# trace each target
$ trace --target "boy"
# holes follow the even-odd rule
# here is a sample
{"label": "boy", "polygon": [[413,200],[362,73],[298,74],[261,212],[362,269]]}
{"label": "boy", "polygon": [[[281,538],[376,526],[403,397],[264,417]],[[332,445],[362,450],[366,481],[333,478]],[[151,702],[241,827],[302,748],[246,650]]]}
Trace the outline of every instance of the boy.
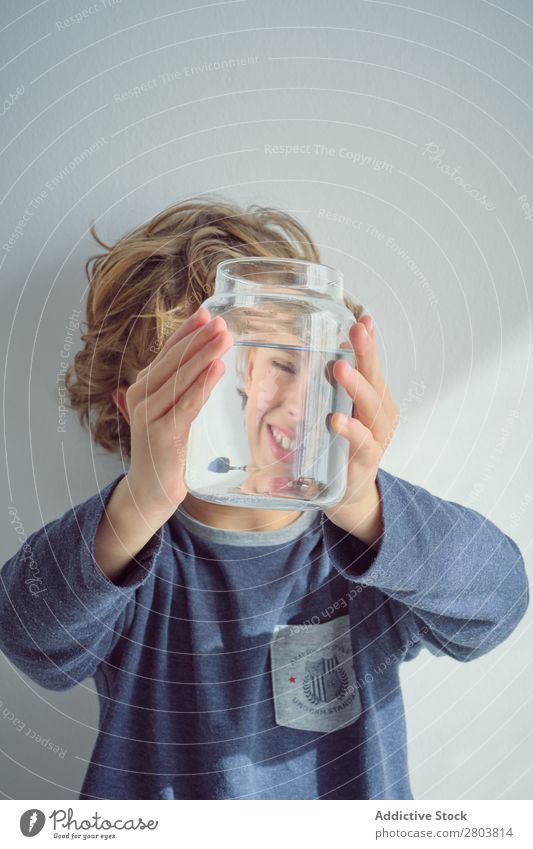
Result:
{"label": "boy", "polygon": [[[70,401],[101,447],[126,453],[131,466],[94,496],[32,534],[23,548],[3,566],[0,588],[0,647],[18,668],[44,687],[63,691],[93,675],[100,699],[100,728],[80,799],[411,799],[399,665],[425,649],[466,662],[480,656],[507,639],[528,606],[528,587],[521,553],[514,542],[478,512],[440,498],[381,469],[379,463],[399,416],[380,370],[371,318],[346,297],[356,319],[350,333],[359,370],[337,362],[333,374],[354,400],[358,415],[332,424],[349,443],[348,484],[343,500],[325,513],[232,508],[195,499],[182,484],[189,427],[225,368],[220,359],[233,342],[220,316],[213,321],[201,303],[212,292],[217,262],[236,256],[285,256],[319,261],[319,254],[305,230],[288,214],[256,206],[243,211],[233,204],[204,198],[175,205],[118,241],[86,264],[90,283],[84,344],[66,378]],[[36,562],[48,593],[33,595],[24,579]]]}

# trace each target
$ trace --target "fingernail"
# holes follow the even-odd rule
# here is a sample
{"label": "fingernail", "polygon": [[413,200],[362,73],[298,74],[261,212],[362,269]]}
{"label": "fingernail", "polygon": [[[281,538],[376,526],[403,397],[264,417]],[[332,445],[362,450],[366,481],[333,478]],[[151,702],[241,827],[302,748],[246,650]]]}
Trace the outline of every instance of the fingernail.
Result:
{"label": "fingernail", "polygon": [[335,418],[336,420],[336,427],[340,429],[343,429],[345,425],[347,420],[347,416],[343,414],[336,414]]}

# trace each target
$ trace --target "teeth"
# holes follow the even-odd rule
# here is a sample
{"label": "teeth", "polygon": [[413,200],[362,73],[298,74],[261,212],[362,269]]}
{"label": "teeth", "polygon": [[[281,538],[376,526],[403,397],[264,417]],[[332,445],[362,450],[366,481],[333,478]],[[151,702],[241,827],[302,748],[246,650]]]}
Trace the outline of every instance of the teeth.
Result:
{"label": "teeth", "polygon": [[284,434],[280,431],[273,427],[271,427],[272,433],[276,441],[286,450],[294,450],[295,446],[295,441],[290,439]]}

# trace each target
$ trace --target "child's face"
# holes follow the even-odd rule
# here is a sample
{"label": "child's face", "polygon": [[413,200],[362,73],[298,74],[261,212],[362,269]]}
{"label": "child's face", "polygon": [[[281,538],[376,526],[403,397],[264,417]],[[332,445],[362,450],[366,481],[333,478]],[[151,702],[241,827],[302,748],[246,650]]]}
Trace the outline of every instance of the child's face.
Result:
{"label": "child's face", "polygon": [[274,474],[287,475],[295,458],[294,451],[302,439],[301,429],[303,421],[307,372],[304,353],[280,348],[258,347],[250,350],[246,366],[245,391],[247,398],[245,409],[245,425],[253,464]]}

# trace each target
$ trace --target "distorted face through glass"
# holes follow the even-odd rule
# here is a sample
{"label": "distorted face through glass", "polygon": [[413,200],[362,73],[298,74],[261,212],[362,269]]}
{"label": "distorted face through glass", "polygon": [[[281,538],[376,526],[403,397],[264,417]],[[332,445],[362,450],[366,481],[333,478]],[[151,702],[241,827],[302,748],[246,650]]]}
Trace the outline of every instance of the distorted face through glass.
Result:
{"label": "distorted face through glass", "polygon": [[333,363],[343,352],[323,345],[324,334],[320,316],[300,302],[281,307],[276,301],[224,313],[235,342],[224,356],[224,374],[206,402],[191,431],[189,451],[189,467],[194,491],[223,500],[237,494],[274,496],[283,498],[314,501],[341,472],[345,464],[340,440],[328,423],[333,410],[349,413],[352,404],[344,389],[338,386],[332,375]]}
{"label": "distorted face through glass", "polygon": [[306,478],[305,471],[318,444],[317,431],[326,423],[310,419],[308,414],[311,397],[321,393],[320,384],[326,381],[323,356],[301,348],[301,340],[285,335],[276,339],[277,345],[266,343],[244,348],[240,351],[243,386],[244,421],[250,461],[247,467],[248,477],[239,487],[242,492],[284,492],[297,486],[303,494],[309,495],[316,490],[316,483]]}
{"label": "distorted face through glass", "polygon": [[301,444],[304,421],[307,371],[304,352],[266,346],[246,350],[246,367],[244,389],[246,400],[244,409],[245,425],[253,472],[252,479],[247,482],[249,486],[265,484],[268,476],[272,488],[277,489],[293,478],[293,469]]}

